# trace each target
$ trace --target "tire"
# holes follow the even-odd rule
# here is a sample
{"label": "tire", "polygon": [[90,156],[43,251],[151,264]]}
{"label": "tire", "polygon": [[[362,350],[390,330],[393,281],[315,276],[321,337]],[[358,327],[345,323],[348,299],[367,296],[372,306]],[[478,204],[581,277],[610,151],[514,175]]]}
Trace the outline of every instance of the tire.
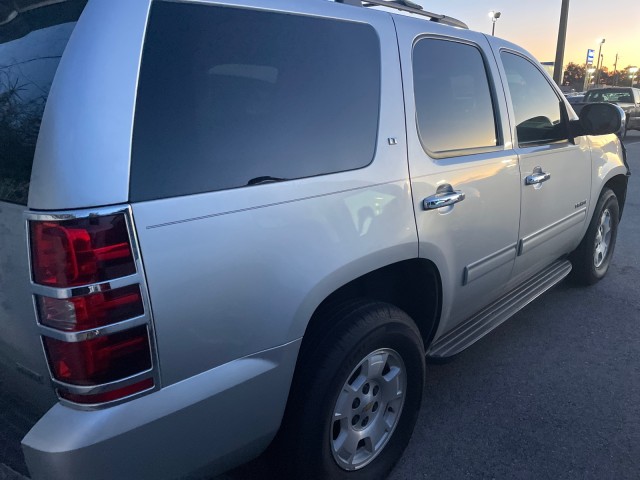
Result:
{"label": "tire", "polygon": [[332,326],[330,333],[303,346],[285,416],[279,437],[276,457],[280,471],[285,470],[285,478],[374,480],[385,478],[402,454],[411,436],[420,406],[424,384],[425,354],[420,332],[407,314],[392,305],[376,302],[360,302],[345,304],[325,319],[324,325]]}
{"label": "tire", "polygon": [[571,260],[573,264],[572,277],[578,283],[584,285],[593,285],[606,275],[610,265],[616,243],[619,220],[619,207],[616,195],[611,189],[605,188],[601,193],[592,218],[584,238],[581,243],[571,256]]}

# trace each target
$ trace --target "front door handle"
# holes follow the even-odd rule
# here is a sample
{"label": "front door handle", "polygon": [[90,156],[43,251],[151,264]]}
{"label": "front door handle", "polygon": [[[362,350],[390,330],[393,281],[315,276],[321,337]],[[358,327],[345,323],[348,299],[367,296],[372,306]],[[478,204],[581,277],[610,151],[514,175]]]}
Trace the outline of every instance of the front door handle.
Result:
{"label": "front door handle", "polygon": [[537,166],[539,167],[535,167],[533,173],[525,178],[525,185],[537,185],[543,183],[551,178],[550,174],[542,171],[541,167]]}
{"label": "front door handle", "polygon": [[453,190],[452,185],[446,184],[438,187],[436,194],[428,197],[423,200],[423,207],[425,210],[429,210],[441,208],[453,205],[465,199],[465,194],[461,191],[457,190]]}

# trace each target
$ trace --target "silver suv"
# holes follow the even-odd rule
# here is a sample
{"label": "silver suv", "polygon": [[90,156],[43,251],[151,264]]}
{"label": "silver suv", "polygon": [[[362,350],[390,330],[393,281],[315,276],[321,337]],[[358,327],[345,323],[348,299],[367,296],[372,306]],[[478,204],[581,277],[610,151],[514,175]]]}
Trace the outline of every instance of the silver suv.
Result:
{"label": "silver suv", "polygon": [[618,132],[625,115],[610,103],[585,106],[579,119],[537,61],[516,45],[469,30],[461,21],[421,10],[407,2],[304,0],[61,0],[0,3],[0,362],[3,388],[32,405],[39,418],[21,443],[33,479],[157,479],[212,475],[256,457],[269,446],[290,478],[383,479],[410,439],[421,400],[426,357],[447,357],[461,352],[571,272],[579,283],[592,284],[606,275],[613,252],[629,174]]}

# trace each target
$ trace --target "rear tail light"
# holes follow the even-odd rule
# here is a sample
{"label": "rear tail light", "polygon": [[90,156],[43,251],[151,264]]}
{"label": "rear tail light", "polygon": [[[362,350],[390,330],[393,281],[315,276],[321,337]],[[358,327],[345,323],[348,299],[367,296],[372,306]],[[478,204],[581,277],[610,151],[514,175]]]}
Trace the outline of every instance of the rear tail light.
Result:
{"label": "rear tail light", "polygon": [[110,215],[101,217],[97,216],[54,222],[30,222],[31,249],[34,281],[38,284],[57,287],[69,287],[101,282],[136,273],[124,215]]}
{"label": "rear tail light", "polygon": [[143,292],[144,284],[141,266],[134,260],[140,256],[133,241],[132,221],[128,209],[116,213],[96,214],[71,218],[67,215],[27,214],[35,303],[42,336],[43,345],[54,385],[60,398],[75,404],[98,404],[119,401],[158,387],[154,360],[150,315],[145,305]]}
{"label": "rear tail light", "polygon": [[67,342],[45,337],[44,344],[50,366],[55,379],[72,385],[91,386],[109,383],[131,376],[151,368],[151,360],[147,330],[145,326],[140,326],[132,329],[79,342]]}
{"label": "rear tail light", "polygon": [[36,295],[40,321],[44,325],[64,331],[81,331],[108,325],[143,315],[144,309],[139,285],[131,285],[102,293],[98,293],[65,299],[61,299]]}

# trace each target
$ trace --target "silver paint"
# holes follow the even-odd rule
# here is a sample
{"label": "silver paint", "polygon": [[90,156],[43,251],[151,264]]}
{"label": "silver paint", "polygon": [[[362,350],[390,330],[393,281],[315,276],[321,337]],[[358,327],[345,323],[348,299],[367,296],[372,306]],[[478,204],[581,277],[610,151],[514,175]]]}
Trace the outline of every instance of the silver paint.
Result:
{"label": "silver paint", "polygon": [[[486,52],[489,47],[486,37],[479,33],[452,29],[437,24],[403,16],[395,16],[394,20],[397,26],[405,92],[405,106],[408,123],[407,137],[413,196],[419,240],[419,255],[436,263],[442,280],[442,311],[436,338],[502,294],[511,274],[513,257],[491,269],[471,283],[464,284],[467,267],[494,255],[517,242],[520,207],[520,178],[516,155],[511,146],[511,135],[506,120],[508,116],[504,97],[498,83],[496,99],[499,135],[504,140],[503,145],[486,149],[458,152],[460,156],[437,158],[427,153],[423,147],[416,128],[412,64],[412,47],[418,38],[462,39],[475,45]],[[438,189],[445,184],[464,193],[466,198],[463,202],[436,210],[423,210],[423,200],[438,193]],[[490,75],[499,79],[495,61],[490,53],[485,58]],[[469,225],[473,225],[473,231],[469,232]]]}
{"label": "silver paint", "polygon": [[[366,168],[316,177],[134,204],[133,211],[147,273],[165,384],[170,384],[248,354],[301,338],[317,306],[337,288],[368,272],[399,261],[417,257],[418,250],[406,155],[402,90],[394,26],[389,14],[367,9],[346,7],[328,2],[295,3],[294,11],[314,12],[340,12],[343,18],[368,22],[375,27],[380,39],[382,63],[380,125],[374,162]],[[398,146],[389,146],[388,137],[398,138]]]}
{"label": "silver paint", "polygon": [[70,38],[54,79],[45,110],[38,139],[29,194],[29,208],[49,210],[90,207],[128,202],[131,139],[138,73],[146,21],[151,0],[91,0],[85,9]]}

